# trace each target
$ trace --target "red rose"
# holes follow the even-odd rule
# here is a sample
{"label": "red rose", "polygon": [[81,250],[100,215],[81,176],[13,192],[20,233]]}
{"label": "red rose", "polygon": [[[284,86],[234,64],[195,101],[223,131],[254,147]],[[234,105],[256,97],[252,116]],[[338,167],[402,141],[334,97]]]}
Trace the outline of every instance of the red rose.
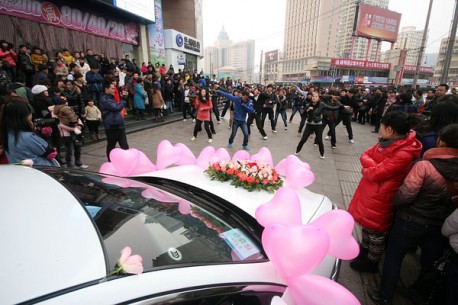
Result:
{"label": "red rose", "polygon": [[269,180],[268,179],[264,179],[263,182],[264,186],[265,185],[269,183]]}
{"label": "red rose", "polygon": [[250,176],[250,177],[247,178],[247,182],[251,184],[256,180],[254,178]]}
{"label": "red rose", "polygon": [[258,184],[259,183],[259,179],[255,179],[255,183]]}
{"label": "red rose", "polygon": [[227,170],[227,174],[231,175],[234,174],[234,170],[235,169],[231,168]]}

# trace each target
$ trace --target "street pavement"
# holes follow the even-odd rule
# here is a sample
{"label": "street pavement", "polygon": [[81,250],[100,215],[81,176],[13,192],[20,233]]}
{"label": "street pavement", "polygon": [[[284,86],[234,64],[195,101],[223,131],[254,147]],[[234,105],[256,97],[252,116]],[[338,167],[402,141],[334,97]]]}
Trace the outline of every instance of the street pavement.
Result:
{"label": "street pavement", "polygon": [[[330,141],[323,140],[325,148],[325,159],[320,159],[318,148],[313,145],[313,136],[307,141],[299,155],[300,159],[310,164],[311,169],[316,178],[314,183],[307,188],[311,191],[324,194],[343,209],[347,209],[361,176],[360,155],[377,141],[377,135],[370,132],[373,127],[367,124],[363,125],[352,123],[355,143],[349,143],[344,126],[340,125],[336,128],[337,140],[337,149],[331,149]],[[180,113],[174,113],[166,118],[164,123],[153,122],[151,117],[144,121],[138,122],[128,119],[127,124],[129,147],[141,150],[155,163],[157,146],[161,140],[168,139],[172,144],[185,143],[197,157],[203,148],[209,145],[205,131],[200,132],[196,140],[191,142],[194,125],[190,119],[184,122]],[[275,164],[294,152],[299,141],[298,132],[300,117],[297,112],[292,124],[288,124],[287,131],[279,117],[276,134],[271,131],[269,120],[265,125],[269,140],[264,140],[255,126],[251,126],[252,134],[249,141],[250,153],[255,155],[261,147],[268,147],[271,152]],[[377,288],[380,282],[380,274],[363,274],[353,271],[349,266],[349,261],[343,261],[338,282],[350,290],[363,305],[374,303],[368,298],[367,288]],[[407,287],[412,284],[419,270],[418,255],[414,252],[404,259],[401,279],[395,304],[404,305],[412,305],[405,296]],[[88,170],[97,172],[102,163],[107,162],[106,153],[106,143],[104,139],[84,145],[82,149],[82,161],[89,166]],[[217,148],[226,147],[230,133],[228,126],[228,113],[225,119],[221,119],[221,124],[215,123],[216,134],[211,145]],[[232,154],[242,149],[243,134],[239,129],[232,148],[227,150]],[[356,238],[360,240],[360,228],[356,227],[354,231]]]}

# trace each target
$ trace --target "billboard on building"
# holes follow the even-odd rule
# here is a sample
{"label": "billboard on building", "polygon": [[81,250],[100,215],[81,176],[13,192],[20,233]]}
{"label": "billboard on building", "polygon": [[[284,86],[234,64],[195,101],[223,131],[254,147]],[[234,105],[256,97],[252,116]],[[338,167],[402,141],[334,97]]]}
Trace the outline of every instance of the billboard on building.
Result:
{"label": "billboard on building", "polygon": [[118,7],[116,8],[122,9],[129,12],[146,19],[151,22],[156,22],[155,15],[155,0],[113,0],[113,6]]}
{"label": "billboard on building", "polygon": [[366,61],[344,58],[332,58],[331,61],[331,66],[340,67],[357,68],[361,69],[378,70],[390,70],[391,66],[391,63],[385,62]]}
{"label": "billboard on building", "polygon": [[390,10],[370,5],[364,3],[360,3],[357,10],[355,26],[354,31],[354,35],[357,36],[391,42],[396,42],[398,34],[401,17],[401,14]]}
{"label": "billboard on building", "polygon": [[270,51],[265,53],[265,63],[268,64],[273,62],[277,62],[279,59],[279,50],[273,50],[275,51]]}

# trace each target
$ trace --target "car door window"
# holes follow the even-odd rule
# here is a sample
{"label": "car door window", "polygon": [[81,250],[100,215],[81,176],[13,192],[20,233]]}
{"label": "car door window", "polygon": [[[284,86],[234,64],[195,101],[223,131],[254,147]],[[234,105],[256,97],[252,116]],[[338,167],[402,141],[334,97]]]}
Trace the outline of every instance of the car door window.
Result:
{"label": "car door window", "polygon": [[46,169],[45,171],[66,186],[85,207],[97,226],[104,243],[110,266],[114,267],[120,255],[120,250],[126,246],[131,246],[133,254],[142,255],[145,271],[187,264],[247,262],[248,261],[262,261],[267,259],[263,253],[261,245],[257,242],[258,238],[233,217],[229,215],[223,215],[207,203],[203,205],[199,196],[184,198],[150,185],[132,180],[105,176],[84,172],[77,172],[58,169]]}

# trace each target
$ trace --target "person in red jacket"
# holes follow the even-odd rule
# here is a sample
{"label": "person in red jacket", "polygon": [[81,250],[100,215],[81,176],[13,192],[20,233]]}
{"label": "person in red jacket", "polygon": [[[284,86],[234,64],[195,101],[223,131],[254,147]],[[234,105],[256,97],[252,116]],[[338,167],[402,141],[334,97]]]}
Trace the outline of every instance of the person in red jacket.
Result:
{"label": "person in red jacket", "polygon": [[404,112],[390,112],[381,118],[380,138],[378,142],[361,155],[360,160],[362,167],[362,177],[351,202],[348,211],[362,227],[362,240],[360,246],[360,255],[349,264],[356,271],[376,273],[378,269],[378,264],[384,250],[386,233],[391,227],[395,208],[391,203],[393,197],[396,193],[413,165],[414,160],[420,157],[422,145],[416,138],[416,132],[410,129],[410,122],[416,121],[414,117]]}
{"label": "person in red jacket", "polygon": [[202,88],[194,102],[194,108],[197,110],[196,121],[193,134],[191,141],[194,141],[197,137],[197,133],[201,130],[202,126],[202,121],[204,124],[204,128],[207,133],[208,137],[208,142],[210,143],[213,141],[212,136],[210,129],[210,112],[213,107],[211,99],[209,94],[205,88]]}

